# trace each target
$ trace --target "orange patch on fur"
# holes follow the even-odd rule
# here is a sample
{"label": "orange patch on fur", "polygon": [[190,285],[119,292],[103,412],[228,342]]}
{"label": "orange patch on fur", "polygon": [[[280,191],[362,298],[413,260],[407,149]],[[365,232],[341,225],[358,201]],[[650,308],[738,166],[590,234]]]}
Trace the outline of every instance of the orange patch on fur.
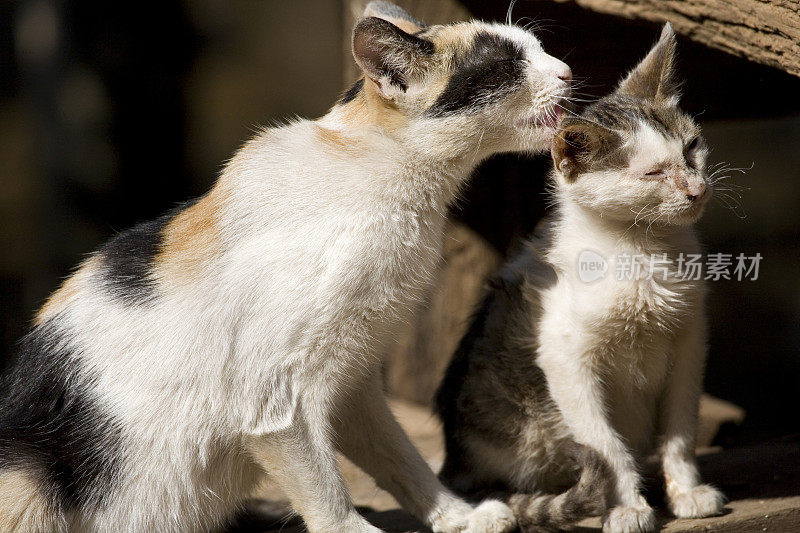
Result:
{"label": "orange patch on fur", "polygon": [[361,151],[357,141],[351,138],[345,133],[339,130],[330,129],[316,124],[315,131],[316,136],[321,143],[330,148],[334,152],[349,155],[354,155]]}
{"label": "orange patch on fur", "polygon": [[49,297],[34,318],[34,325],[38,325],[67,307],[73,301],[77,298],[85,282],[99,267],[99,258],[96,256],[92,256],[81,264],[77,271],[64,281],[60,287],[53,293]]}
{"label": "orange patch on fur", "polygon": [[174,280],[192,281],[204,276],[204,272],[208,264],[221,253],[221,245],[219,231],[219,222],[220,212],[226,196],[219,185],[193,205],[178,213],[164,228],[160,250],[155,259],[155,269],[156,277],[169,283]]}
{"label": "orange patch on fur", "polygon": [[408,121],[407,117],[395,107],[394,103],[383,98],[372,80],[365,78],[364,86],[355,99],[341,107],[341,119],[349,125],[358,126],[369,126],[373,125],[380,126],[390,131],[398,129],[406,125]]}

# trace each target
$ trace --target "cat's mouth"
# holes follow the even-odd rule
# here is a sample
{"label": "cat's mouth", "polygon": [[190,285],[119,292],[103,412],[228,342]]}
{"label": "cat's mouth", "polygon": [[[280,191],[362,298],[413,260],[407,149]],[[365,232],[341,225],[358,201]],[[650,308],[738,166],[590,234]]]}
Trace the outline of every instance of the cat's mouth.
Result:
{"label": "cat's mouth", "polygon": [[517,122],[517,126],[521,128],[542,128],[556,130],[564,110],[560,101],[548,106],[532,116],[521,119]]}

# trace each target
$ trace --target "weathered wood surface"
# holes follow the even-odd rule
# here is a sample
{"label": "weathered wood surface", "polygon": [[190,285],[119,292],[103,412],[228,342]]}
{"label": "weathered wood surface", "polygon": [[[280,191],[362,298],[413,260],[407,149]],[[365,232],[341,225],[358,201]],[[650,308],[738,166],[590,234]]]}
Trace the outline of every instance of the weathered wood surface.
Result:
{"label": "weathered wood surface", "polygon": [[796,0],[554,0],[562,3],[569,2],[594,11],[630,18],[639,18],[660,22],[670,21],[677,31],[700,43],[767,65],[778,68],[796,76],[800,76],[800,2]]}

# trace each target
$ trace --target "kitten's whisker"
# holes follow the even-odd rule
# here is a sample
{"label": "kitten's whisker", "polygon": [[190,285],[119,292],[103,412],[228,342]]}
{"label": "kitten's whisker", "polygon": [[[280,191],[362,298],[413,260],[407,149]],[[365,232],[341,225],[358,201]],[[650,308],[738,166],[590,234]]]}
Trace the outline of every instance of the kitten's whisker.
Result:
{"label": "kitten's whisker", "polygon": [[733,212],[738,218],[743,219],[747,217],[747,215],[740,201],[736,198],[724,192],[714,195],[713,197],[719,204]]}
{"label": "kitten's whisker", "polygon": [[725,194],[736,197],[739,200],[743,199],[743,196],[735,190],[723,188],[718,188],[720,189],[715,189],[714,194],[721,195]]}
{"label": "kitten's whisker", "polygon": [[[648,234],[651,230],[653,225],[661,218],[665,216],[666,213],[662,213],[655,218],[656,219],[651,219],[651,220],[646,229],[645,234],[645,238],[647,245],[649,245],[649,241]],[[653,236],[655,239],[655,231],[653,231]]]}
{"label": "kitten's whisker", "polygon": [[635,213],[635,217],[633,223],[623,232],[618,241],[618,244],[633,227],[638,227],[638,224],[641,219],[654,213],[657,206],[650,207],[652,203],[646,203],[642,208],[637,211],[632,208],[629,208],[632,213]]}

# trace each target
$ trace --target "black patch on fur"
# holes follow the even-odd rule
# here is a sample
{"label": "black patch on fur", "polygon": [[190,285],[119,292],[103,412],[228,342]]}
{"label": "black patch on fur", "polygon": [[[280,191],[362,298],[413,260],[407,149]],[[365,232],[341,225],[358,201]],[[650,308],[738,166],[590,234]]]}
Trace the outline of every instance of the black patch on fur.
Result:
{"label": "black patch on fur", "polygon": [[57,315],[33,329],[22,341],[15,361],[0,380],[0,469],[22,469],[39,482],[39,488],[58,512],[65,512],[71,509],[101,504],[105,496],[114,488],[121,461],[121,430],[91,396],[91,379],[78,367],[69,338],[59,329]]}
{"label": "black patch on fur", "polygon": [[684,134],[683,130],[687,124],[691,123],[683,113],[674,107],[657,106],[646,100],[618,94],[613,94],[603,98],[586,109],[582,116],[590,120],[598,123],[611,130],[622,131],[631,133],[635,131],[640,122],[644,122],[660,133],[668,137],[679,137]]}
{"label": "black patch on fur", "polygon": [[98,251],[102,261],[102,280],[105,287],[113,294],[127,304],[136,305],[145,304],[156,295],[156,282],[152,275],[154,260],[160,249],[163,231],[166,226],[178,213],[194,204],[194,199],[172,210],[168,213],[154,220],[141,223],[114,236]]}
{"label": "black patch on fur", "polygon": [[360,78],[343,94],[339,101],[340,104],[346,104],[354,100],[363,88],[364,82],[364,78]]}
{"label": "black patch on fur", "polygon": [[523,50],[519,45],[508,39],[498,35],[482,32],[476,36],[469,51],[462,57],[457,59],[456,66],[445,88],[434,103],[427,111],[428,115],[434,117],[450,115],[470,109],[476,109],[514,91],[521,86],[525,79],[524,56]]}

